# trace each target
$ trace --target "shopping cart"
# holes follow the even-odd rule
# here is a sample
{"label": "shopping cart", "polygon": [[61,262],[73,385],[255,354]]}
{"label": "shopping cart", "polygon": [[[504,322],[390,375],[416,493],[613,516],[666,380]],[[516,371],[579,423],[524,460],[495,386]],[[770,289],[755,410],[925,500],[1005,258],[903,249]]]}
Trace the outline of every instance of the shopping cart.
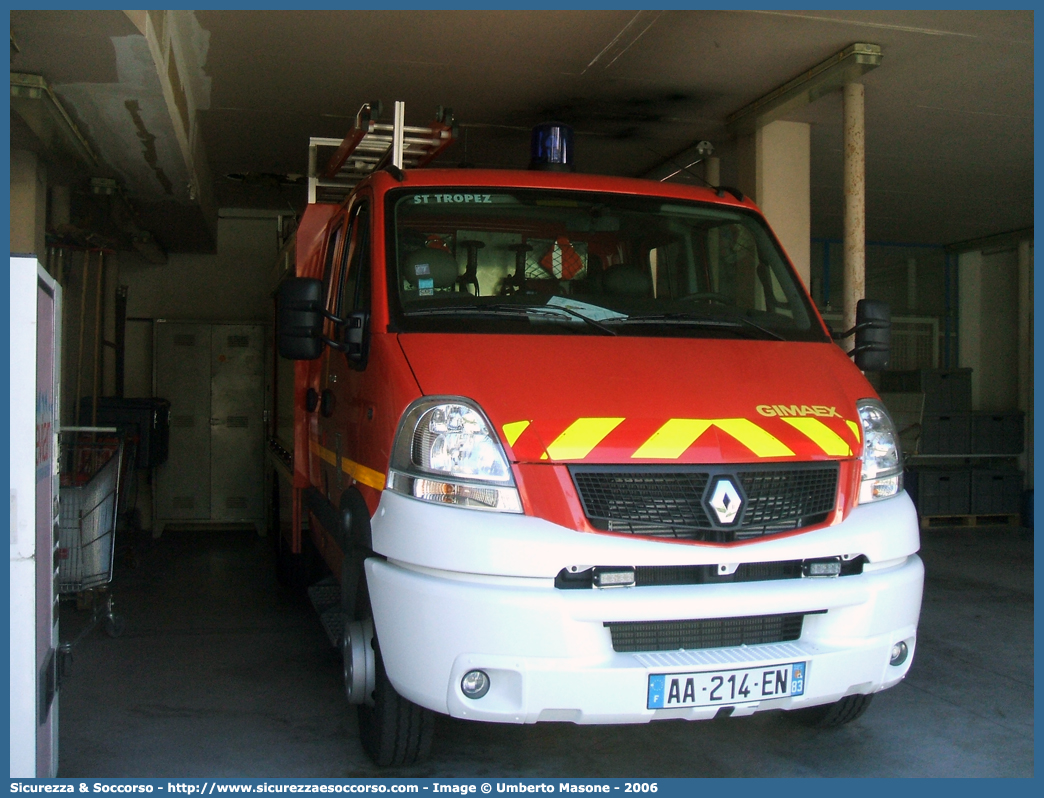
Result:
{"label": "shopping cart", "polygon": [[85,427],[62,427],[61,432],[63,466],[60,489],[56,587],[59,594],[76,596],[78,607],[94,609],[91,620],[75,639],[62,647],[68,651],[101,621],[108,635],[116,637],[123,631],[124,621],[115,614],[113,599],[107,588],[112,576],[120,491],[123,483],[124,443],[115,428]]}

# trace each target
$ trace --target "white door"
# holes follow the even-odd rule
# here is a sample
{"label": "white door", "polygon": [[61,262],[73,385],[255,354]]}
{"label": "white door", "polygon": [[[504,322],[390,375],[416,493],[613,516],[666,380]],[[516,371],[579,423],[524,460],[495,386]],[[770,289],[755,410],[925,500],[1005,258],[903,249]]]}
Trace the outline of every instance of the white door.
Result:
{"label": "white door", "polygon": [[58,640],[54,562],[57,514],[57,475],[58,391],[61,290],[32,257],[12,257],[10,275],[10,400],[10,690],[10,772],[12,777],[53,777],[57,771],[57,681],[56,652]]}

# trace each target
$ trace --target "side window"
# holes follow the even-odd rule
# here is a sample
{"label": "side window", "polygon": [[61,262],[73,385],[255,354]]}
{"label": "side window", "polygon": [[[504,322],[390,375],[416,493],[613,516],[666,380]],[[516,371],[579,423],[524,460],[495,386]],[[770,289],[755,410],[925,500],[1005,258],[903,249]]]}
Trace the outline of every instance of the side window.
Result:
{"label": "side window", "polygon": [[364,203],[358,206],[351,221],[349,237],[344,248],[343,260],[345,267],[341,271],[341,282],[337,310],[339,316],[355,311],[368,311],[370,307],[369,228],[369,219],[368,206]]}
{"label": "side window", "polygon": [[335,297],[333,288],[337,283],[339,269],[334,267],[340,263],[336,260],[345,227],[344,221],[342,219],[329,238],[325,259],[323,277],[323,288],[324,306],[328,312],[335,313]]}

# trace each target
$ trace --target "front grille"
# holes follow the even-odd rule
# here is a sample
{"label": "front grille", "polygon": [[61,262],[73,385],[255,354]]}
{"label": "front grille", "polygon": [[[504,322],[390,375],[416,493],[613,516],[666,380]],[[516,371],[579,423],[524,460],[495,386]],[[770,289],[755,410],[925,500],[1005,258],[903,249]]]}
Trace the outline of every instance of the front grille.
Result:
{"label": "front grille", "polygon": [[[819,463],[724,466],[650,466],[624,469],[616,466],[571,466],[570,472],[586,515],[593,526],[599,529],[645,536],[720,542],[727,542],[798,529],[824,522],[836,504],[839,464],[832,461]],[[745,497],[739,516],[732,524],[718,524],[706,507],[708,486],[717,475],[728,476],[738,484]]]}
{"label": "front grille", "polygon": [[801,638],[804,614],[785,614],[711,619],[646,622],[608,622],[604,624],[610,629],[614,652],[642,652],[735,647],[791,641]]}
{"label": "front grille", "polygon": [[[805,578],[807,561],[799,560],[747,563],[740,564],[733,573],[721,573],[718,565],[646,566],[634,566],[635,581],[634,587],[658,587],[769,581]],[[594,589],[594,567],[579,572],[563,568],[556,576],[554,586],[559,589]],[[867,560],[863,554],[846,560],[839,559],[840,568],[839,577],[860,575]],[[622,566],[610,566],[618,570]]]}
{"label": "front grille", "polygon": [[719,575],[717,566],[712,565],[692,566],[639,566],[635,568],[636,586],[659,586],[761,581],[768,581],[784,579],[798,579],[802,577],[803,564],[800,560],[774,562],[741,564],[732,575]]}

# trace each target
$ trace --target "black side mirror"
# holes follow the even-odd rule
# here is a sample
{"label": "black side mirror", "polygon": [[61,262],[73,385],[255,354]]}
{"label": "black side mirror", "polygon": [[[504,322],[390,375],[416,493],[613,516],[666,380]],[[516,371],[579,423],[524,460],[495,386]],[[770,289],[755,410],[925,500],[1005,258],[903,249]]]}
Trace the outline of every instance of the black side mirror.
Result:
{"label": "black side mirror", "polygon": [[322,354],[324,342],[322,336],[322,285],[320,280],[308,278],[288,278],[280,286],[277,299],[277,337],[279,354],[283,357],[294,360],[314,360]]}
{"label": "black side mirror", "polygon": [[857,304],[855,335],[855,344],[852,354],[856,365],[863,371],[879,371],[887,368],[890,360],[890,346],[891,332],[890,309],[888,303],[878,300],[862,299]]}

